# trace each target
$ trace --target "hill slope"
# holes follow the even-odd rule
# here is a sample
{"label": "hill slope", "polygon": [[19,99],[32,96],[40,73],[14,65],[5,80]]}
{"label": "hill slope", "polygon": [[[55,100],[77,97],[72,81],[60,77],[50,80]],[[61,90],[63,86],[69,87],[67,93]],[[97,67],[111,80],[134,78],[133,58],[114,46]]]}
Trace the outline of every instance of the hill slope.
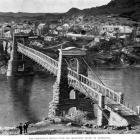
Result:
{"label": "hill slope", "polygon": [[64,17],[71,17],[74,15],[78,15],[82,14],[87,16],[94,15],[103,15],[116,14],[123,17],[128,17],[136,21],[140,21],[140,0],[112,0],[106,5],[102,5],[104,6],[90,8],[82,10],[81,10],[77,8],[71,8],[68,12],[60,14],[52,13],[53,14],[47,13],[21,13],[23,12],[15,13],[10,12],[6,13],[0,12],[0,21],[12,21],[10,20],[22,21],[28,19],[26,20],[41,21],[47,21],[48,19],[51,20],[53,19],[56,20],[60,19]]}
{"label": "hill slope", "polygon": [[69,14],[71,10],[71,14],[73,13],[76,14],[95,15],[103,15],[116,14],[124,17],[128,17],[134,20],[139,20],[140,18],[140,0],[113,0],[106,5],[101,6],[99,7],[95,7],[87,9],[74,11],[72,9],[67,12],[69,12]]}

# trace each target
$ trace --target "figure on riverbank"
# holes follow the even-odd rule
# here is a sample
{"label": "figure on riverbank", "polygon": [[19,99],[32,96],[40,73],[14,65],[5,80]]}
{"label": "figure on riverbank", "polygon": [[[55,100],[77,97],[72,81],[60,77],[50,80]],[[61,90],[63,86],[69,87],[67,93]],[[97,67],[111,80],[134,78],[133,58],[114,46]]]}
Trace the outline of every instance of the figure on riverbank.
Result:
{"label": "figure on riverbank", "polygon": [[23,127],[21,122],[20,125],[16,128],[19,128],[19,134],[22,134]]}
{"label": "figure on riverbank", "polygon": [[25,123],[23,127],[24,129],[24,134],[29,132],[27,130],[29,125],[28,123]]}

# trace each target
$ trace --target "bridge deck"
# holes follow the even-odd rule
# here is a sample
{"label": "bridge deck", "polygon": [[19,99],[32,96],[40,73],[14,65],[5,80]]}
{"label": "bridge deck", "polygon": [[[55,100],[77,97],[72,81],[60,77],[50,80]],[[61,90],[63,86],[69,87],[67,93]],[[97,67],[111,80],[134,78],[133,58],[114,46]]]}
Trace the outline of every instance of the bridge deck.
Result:
{"label": "bridge deck", "polygon": [[107,108],[106,106],[107,110],[109,108],[115,112],[116,112],[122,116],[125,116],[123,117],[131,115],[135,115],[135,112],[125,106],[126,105],[120,104],[110,104],[109,102],[106,104]]}

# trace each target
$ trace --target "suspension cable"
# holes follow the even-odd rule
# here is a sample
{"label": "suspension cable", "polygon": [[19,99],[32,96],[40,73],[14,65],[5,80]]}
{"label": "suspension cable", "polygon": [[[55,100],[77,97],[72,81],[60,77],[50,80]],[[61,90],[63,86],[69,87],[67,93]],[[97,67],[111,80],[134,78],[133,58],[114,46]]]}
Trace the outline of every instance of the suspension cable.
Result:
{"label": "suspension cable", "polygon": [[101,84],[105,86],[105,85],[101,79],[96,73],[97,72],[93,72],[92,68],[91,68],[83,57],[82,58],[83,60],[88,67],[89,69],[92,73],[93,74],[95,74],[98,79],[101,83]]}

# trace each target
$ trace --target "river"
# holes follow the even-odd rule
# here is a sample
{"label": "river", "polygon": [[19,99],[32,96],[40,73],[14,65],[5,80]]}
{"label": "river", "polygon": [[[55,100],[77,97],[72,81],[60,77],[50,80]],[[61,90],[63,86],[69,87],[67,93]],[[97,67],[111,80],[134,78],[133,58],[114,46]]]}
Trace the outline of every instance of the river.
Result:
{"label": "river", "polygon": [[48,116],[48,107],[49,103],[52,99],[52,87],[55,80],[53,76],[48,73],[46,74],[40,73],[40,74],[33,76],[28,76],[16,78],[8,78],[7,80],[7,77],[3,75],[0,75],[0,125],[1,127],[8,126],[15,126],[22,122],[30,121],[34,122],[35,121],[39,121]]}
{"label": "river", "polygon": [[[15,126],[19,124],[20,122],[31,121],[39,121],[48,116],[48,109],[49,103],[52,99],[52,87],[55,81],[54,77],[48,73],[40,73],[33,76],[28,76],[16,78],[8,78],[4,75],[0,75],[0,125],[1,127],[8,126]],[[121,69],[117,69],[97,68],[99,69],[94,69],[94,72],[99,75],[104,84],[114,89],[122,92],[125,93],[125,97],[128,102],[134,106],[139,105],[140,105],[140,85],[139,87],[140,79],[140,69],[134,68]]]}
{"label": "river", "polygon": [[97,68],[93,70],[100,78],[104,84],[105,85],[117,91],[124,93],[125,99],[125,104],[128,105],[128,103],[131,108],[132,106],[134,110],[136,110],[136,106],[140,105],[140,68],[136,68],[132,67],[134,68]]}

